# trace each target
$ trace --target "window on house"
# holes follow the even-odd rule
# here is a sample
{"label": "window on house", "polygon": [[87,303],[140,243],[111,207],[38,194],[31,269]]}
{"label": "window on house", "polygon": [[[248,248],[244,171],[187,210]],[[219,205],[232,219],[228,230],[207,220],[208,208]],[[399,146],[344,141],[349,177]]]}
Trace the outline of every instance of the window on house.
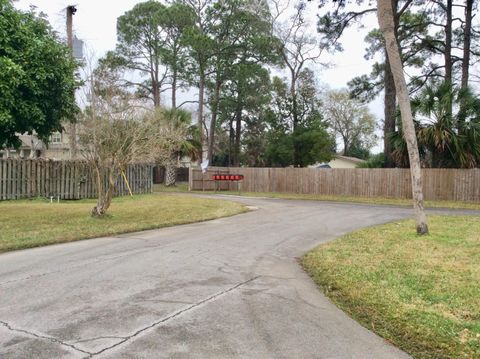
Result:
{"label": "window on house", "polygon": [[51,143],[61,143],[62,141],[62,134],[60,132],[56,132],[51,135]]}

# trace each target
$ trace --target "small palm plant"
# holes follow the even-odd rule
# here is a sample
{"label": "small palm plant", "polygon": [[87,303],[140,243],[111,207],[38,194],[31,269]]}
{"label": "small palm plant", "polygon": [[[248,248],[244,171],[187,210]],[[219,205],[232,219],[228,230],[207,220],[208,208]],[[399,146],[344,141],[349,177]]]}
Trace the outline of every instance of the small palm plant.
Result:
{"label": "small palm plant", "polygon": [[[425,166],[437,168],[471,168],[480,166],[480,99],[467,89],[460,89],[452,86],[448,83],[444,82],[437,85],[433,84],[425,87],[418,97],[412,100],[412,107],[415,118],[415,124],[420,153]],[[404,167],[408,166],[408,157],[406,153],[406,145],[400,130],[392,135],[390,139],[394,148],[394,156],[399,166]]]}
{"label": "small palm plant", "polygon": [[182,132],[183,136],[182,140],[173,149],[169,158],[163,159],[162,164],[166,167],[165,186],[175,186],[176,182],[177,169],[182,158],[187,156],[193,161],[197,160],[201,146],[196,134],[196,126],[191,124],[191,113],[185,110],[178,109],[163,110],[163,115],[167,123],[178,132]]}

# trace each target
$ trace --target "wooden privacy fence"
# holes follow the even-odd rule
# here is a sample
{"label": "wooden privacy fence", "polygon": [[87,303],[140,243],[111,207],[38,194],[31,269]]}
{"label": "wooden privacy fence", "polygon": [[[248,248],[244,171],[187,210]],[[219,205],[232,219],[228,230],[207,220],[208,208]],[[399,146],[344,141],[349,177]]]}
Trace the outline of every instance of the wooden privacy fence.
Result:
{"label": "wooden privacy fence", "polygon": [[[343,196],[402,198],[407,199],[412,197],[410,173],[409,169],[352,169],[284,168],[210,168],[206,174],[202,174],[201,169],[191,168],[189,184],[191,190],[214,190],[215,185],[211,178],[213,174],[240,174],[245,176],[240,189],[247,192],[271,192]],[[480,201],[480,169],[423,169],[424,189],[425,200]],[[236,190],[236,184],[225,182],[220,184],[220,190]]]}
{"label": "wooden privacy fence", "polygon": [[[53,197],[63,199],[72,199],[95,198],[97,193],[94,169],[86,161],[66,161],[36,160],[0,159],[0,200],[5,200],[38,197]],[[148,164],[129,165],[125,175],[134,194],[152,193],[152,166]],[[129,194],[124,178],[120,175],[117,181],[115,195],[119,196]]]}

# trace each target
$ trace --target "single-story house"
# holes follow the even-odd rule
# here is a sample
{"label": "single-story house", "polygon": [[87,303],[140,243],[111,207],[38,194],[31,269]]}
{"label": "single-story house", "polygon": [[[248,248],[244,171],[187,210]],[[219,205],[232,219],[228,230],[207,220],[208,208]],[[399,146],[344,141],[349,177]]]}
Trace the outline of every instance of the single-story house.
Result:
{"label": "single-story house", "polygon": [[327,163],[319,163],[309,166],[311,168],[355,168],[360,164],[365,162],[366,161],[358,158],[339,155],[335,155],[331,161]]}

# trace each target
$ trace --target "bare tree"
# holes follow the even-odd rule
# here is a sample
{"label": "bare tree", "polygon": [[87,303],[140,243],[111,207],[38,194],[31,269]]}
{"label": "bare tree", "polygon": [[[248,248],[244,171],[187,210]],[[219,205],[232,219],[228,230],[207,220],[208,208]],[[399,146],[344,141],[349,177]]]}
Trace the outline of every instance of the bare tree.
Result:
{"label": "bare tree", "polygon": [[[297,91],[297,84],[302,71],[309,62],[317,62],[322,54],[323,50],[316,37],[311,35],[311,30],[305,18],[306,4],[302,1],[297,1],[294,5],[294,13],[285,20],[284,15],[291,5],[291,1],[272,0],[272,7],[273,35],[277,37],[279,41],[279,51],[284,63],[288,70],[290,79],[290,95],[294,101],[293,106],[295,107],[295,102]],[[297,121],[295,108],[293,109],[294,122],[294,128]]]}
{"label": "bare tree", "polygon": [[[317,36],[312,36],[309,24],[305,18],[305,13],[307,5],[304,1],[290,0],[271,0],[270,6],[273,36],[278,39],[278,51],[288,72],[290,82],[289,95],[291,99],[291,111],[293,131],[297,129],[300,119],[298,105],[297,92],[298,82],[302,72],[309,63],[317,63],[324,50],[323,46],[317,40]],[[294,150],[294,162],[295,164],[298,150]],[[292,15],[289,15],[293,6],[294,11]]]}
{"label": "bare tree", "polygon": [[335,132],[335,136],[340,138],[343,143],[343,155],[348,156],[352,145],[356,145],[368,150],[373,147],[377,139],[375,132],[375,127],[376,123],[375,118],[370,112],[367,107],[356,100],[350,98],[350,93],[346,90],[341,91],[329,91],[324,101],[323,109],[325,118]]}
{"label": "bare tree", "polygon": [[391,0],[377,0],[377,15],[381,31],[385,40],[386,48],[395,84],[397,96],[401,113],[403,131],[408,150],[412,185],[412,191],[415,213],[417,234],[422,235],[428,234],[428,229],[427,218],[425,213],[423,195],[423,187],[419,153],[412,114],[408,88],[406,82],[397,39],[395,35],[394,26],[394,18]]}
{"label": "bare tree", "polygon": [[90,78],[91,83],[89,97],[90,101],[89,106],[85,109],[81,123],[82,130],[80,136],[83,155],[92,166],[95,172],[98,197],[97,202],[91,213],[95,217],[104,216],[110,206],[115,190],[115,184],[121,173],[126,171],[128,165],[141,162],[153,163],[157,158],[167,158],[171,156],[179,141],[183,139],[177,131],[173,136],[174,131],[163,119],[163,114],[161,110],[146,107],[120,85],[117,74],[101,66],[94,73]]}

